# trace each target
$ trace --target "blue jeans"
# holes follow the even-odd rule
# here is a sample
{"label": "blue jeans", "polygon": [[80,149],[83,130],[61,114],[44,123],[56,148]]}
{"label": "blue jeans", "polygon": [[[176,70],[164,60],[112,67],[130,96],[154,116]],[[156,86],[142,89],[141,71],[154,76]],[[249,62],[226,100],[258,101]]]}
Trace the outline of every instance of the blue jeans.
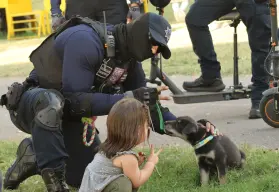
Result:
{"label": "blue jeans", "polygon": [[220,78],[221,76],[220,72],[221,68],[214,48],[211,35],[208,26],[211,22],[230,12],[235,7],[239,11],[242,22],[246,25],[251,51],[252,73],[252,78],[253,86],[251,98],[252,102],[252,105],[258,105],[262,97],[262,92],[268,88],[268,76],[264,69],[264,62],[270,48],[271,29],[269,8],[267,3],[256,4],[253,0],[196,0],[194,4],[191,7],[185,19],[192,43],[194,51],[198,57],[201,68],[202,76],[205,78]]}

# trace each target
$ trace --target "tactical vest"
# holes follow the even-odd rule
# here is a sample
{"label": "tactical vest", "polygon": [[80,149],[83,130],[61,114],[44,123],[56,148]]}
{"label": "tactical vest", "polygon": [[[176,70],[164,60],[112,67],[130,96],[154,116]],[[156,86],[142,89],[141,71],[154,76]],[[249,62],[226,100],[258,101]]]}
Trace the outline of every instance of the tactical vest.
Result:
{"label": "tactical vest", "polygon": [[[37,74],[40,87],[48,89],[55,89],[61,91],[62,87],[62,72],[63,62],[58,56],[54,48],[54,42],[56,37],[62,32],[68,28],[81,24],[85,24],[93,28],[94,31],[96,31],[105,46],[105,32],[103,24],[94,21],[88,18],[84,18],[79,16],[75,16],[66,22],[53,33],[42,42],[40,46],[31,53],[30,57],[30,61],[32,62]],[[126,80],[129,63],[119,63],[113,58],[105,58],[102,64],[94,71],[97,71],[95,79],[93,83],[92,91],[99,92],[108,93],[112,94],[115,93],[119,93],[120,89],[119,84]]]}

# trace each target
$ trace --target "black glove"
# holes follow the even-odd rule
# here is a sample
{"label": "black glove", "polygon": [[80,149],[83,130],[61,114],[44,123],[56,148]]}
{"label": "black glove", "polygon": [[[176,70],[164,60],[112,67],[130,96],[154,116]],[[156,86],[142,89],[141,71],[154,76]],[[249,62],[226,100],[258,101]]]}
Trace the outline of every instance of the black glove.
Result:
{"label": "black glove", "polygon": [[159,96],[160,92],[158,92],[157,88],[152,88],[143,87],[136,89],[137,90],[129,91],[125,92],[124,94],[126,98],[134,98],[149,106],[151,106],[155,105],[158,100],[159,100]]}
{"label": "black glove", "polygon": [[19,82],[15,82],[10,86],[8,88],[8,92],[4,95],[1,96],[1,103],[2,107],[4,104],[8,110],[16,110],[17,107],[21,96],[23,94],[24,90],[23,84],[17,83]]}
{"label": "black glove", "polygon": [[22,83],[24,91],[28,90],[30,87],[34,87],[39,86],[39,83],[35,80],[31,78],[27,77],[29,78],[25,78],[27,79]]}
{"label": "black glove", "polygon": [[53,14],[51,15],[52,21],[52,29],[55,30],[62,24],[66,21],[66,20],[62,14]]}

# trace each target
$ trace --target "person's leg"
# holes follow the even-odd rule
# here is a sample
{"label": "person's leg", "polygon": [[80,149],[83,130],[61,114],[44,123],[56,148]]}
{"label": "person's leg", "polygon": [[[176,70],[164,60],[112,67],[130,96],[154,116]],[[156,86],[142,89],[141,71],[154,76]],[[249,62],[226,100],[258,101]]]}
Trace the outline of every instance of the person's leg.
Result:
{"label": "person's leg", "polygon": [[130,180],[126,177],[124,176],[122,176],[116,179],[106,186],[104,190],[101,191],[103,192],[135,192],[138,190],[132,188],[132,184]]}
{"label": "person's leg", "polygon": [[271,34],[270,11],[269,13],[268,3],[263,3],[257,4],[252,0],[247,0],[243,3],[239,2],[236,6],[241,16],[242,21],[246,25],[248,34],[249,42],[252,54],[251,53],[252,71],[252,84],[253,82],[252,89],[251,97],[252,107],[249,116],[252,119],[257,118],[261,118],[259,110],[259,104],[262,97],[262,92],[269,88],[268,81],[268,75],[265,70],[264,66],[265,60],[267,56],[270,49]]}
{"label": "person's leg", "polygon": [[225,86],[222,81],[220,71],[221,69],[220,64],[217,60],[217,57],[214,48],[211,35],[208,26],[211,22],[226,14],[232,10],[235,6],[232,0],[210,0],[196,0],[192,6],[187,14],[185,20],[193,46],[194,51],[198,57],[201,68],[202,76],[193,82],[184,82],[183,88],[188,91],[209,91],[214,92],[224,90]]}
{"label": "person's leg", "polygon": [[[17,159],[11,167],[7,171],[4,183],[8,188],[13,188],[18,186],[22,181],[31,176],[36,174],[40,171],[43,179],[49,191],[62,190],[67,191],[69,190],[65,182],[64,165],[65,167],[64,159],[68,157],[65,148],[61,131],[61,120],[64,101],[63,96],[58,92],[52,90],[38,89],[34,89],[27,91],[23,94],[17,111],[20,125],[26,125],[22,128],[27,132],[32,134],[33,148],[31,139],[25,139],[18,148],[17,155]],[[35,172],[34,170],[34,166],[38,166]],[[7,184],[12,184],[12,186],[6,185]],[[35,151],[35,158],[33,154]]]}
{"label": "person's leg", "polygon": [[180,6],[180,10],[184,11],[185,13],[185,9],[188,7],[189,3],[189,0],[186,0],[182,2]]}
{"label": "person's leg", "polygon": [[73,187],[79,188],[78,187],[80,186],[84,172],[86,167],[93,159],[98,150],[98,147],[101,143],[98,135],[96,132],[95,138],[93,143],[90,147],[86,147],[83,143],[82,141],[83,129],[83,125],[81,122],[73,121],[64,121],[63,124],[63,130],[64,140],[66,148],[67,153],[69,154],[69,158],[66,161],[67,166],[66,167],[66,182]]}
{"label": "person's leg", "polygon": [[[66,0],[66,4],[65,17],[67,20],[71,18],[71,17],[75,15],[79,15],[83,17],[88,17],[92,19],[92,20],[96,20],[95,12],[95,8],[98,4],[99,0],[85,0],[80,1],[74,0]],[[100,0],[101,1],[103,0]]]}
{"label": "person's leg", "polygon": [[129,8],[126,1],[122,0],[112,0],[114,1],[108,0],[103,0],[99,2],[96,8],[96,17],[98,21],[103,22],[104,22],[103,11],[105,11],[106,15],[106,22],[110,24],[114,25],[127,22],[126,19],[129,9]]}
{"label": "person's leg", "polygon": [[172,3],[172,7],[174,16],[176,21],[178,22],[179,18],[178,17],[179,8],[179,4],[177,1],[176,3]]}

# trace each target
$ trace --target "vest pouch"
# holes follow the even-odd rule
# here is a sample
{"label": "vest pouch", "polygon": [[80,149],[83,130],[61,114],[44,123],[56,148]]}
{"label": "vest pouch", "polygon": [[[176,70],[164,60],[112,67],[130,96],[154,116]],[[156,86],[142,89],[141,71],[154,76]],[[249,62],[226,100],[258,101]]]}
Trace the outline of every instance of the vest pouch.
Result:
{"label": "vest pouch", "polygon": [[32,52],[30,56],[30,60],[33,64],[37,74],[40,87],[47,89],[54,89],[59,90],[61,89],[62,81],[62,62],[61,60],[54,49],[55,37],[55,33],[53,33],[43,41],[39,47]]}

